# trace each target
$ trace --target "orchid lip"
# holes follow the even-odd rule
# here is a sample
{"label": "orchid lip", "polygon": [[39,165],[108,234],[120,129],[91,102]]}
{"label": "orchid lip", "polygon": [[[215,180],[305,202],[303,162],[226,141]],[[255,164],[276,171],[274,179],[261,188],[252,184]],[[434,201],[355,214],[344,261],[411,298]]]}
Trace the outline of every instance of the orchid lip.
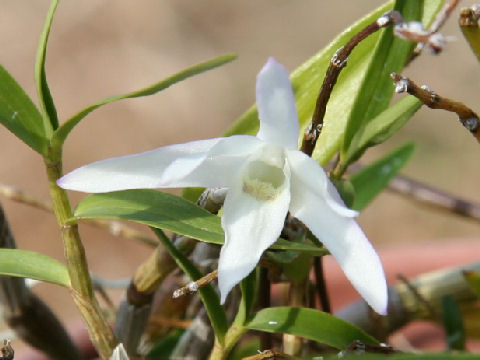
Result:
{"label": "orchid lip", "polygon": [[280,192],[285,182],[285,174],[281,168],[271,165],[261,160],[253,160],[246,167],[243,174],[243,183],[242,188],[243,192],[248,194],[259,200],[263,200],[263,201],[275,199]]}

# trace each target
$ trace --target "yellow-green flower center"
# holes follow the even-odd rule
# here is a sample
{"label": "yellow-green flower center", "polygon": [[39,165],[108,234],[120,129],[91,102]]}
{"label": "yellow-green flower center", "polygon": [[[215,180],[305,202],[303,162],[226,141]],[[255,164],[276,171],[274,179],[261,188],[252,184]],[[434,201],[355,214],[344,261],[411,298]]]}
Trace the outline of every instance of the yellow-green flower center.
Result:
{"label": "yellow-green flower center", "polygon": [[285,181],[285,177],[283,169],[261,160],[255,160],[250,162],[249,162],[244,171],[243,176],[243,185],[242,190],[246,193],[254,197],[258,200],[273,200],[279,193]]}

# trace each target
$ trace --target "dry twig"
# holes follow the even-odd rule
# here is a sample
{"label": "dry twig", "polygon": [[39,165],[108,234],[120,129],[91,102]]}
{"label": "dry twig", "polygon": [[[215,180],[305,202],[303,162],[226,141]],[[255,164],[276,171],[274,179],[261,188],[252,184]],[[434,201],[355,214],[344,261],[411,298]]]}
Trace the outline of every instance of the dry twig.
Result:
{"label": "dry twig", "polygon": [[471,109],[461,102],[439,96],[426,85],[419,86],[408,78],[392,72],[391,76],[394,81],[396,86],[395,90],[397,93],[406,92],[416,97],[427,106],[433,109],[440,109],[456,113],[458,116],[460,121],[465,128],[474,135],[479,142],[480,140],[480,127],[478,115]]}
{"label": "dry twig", "polygon": [[[458,4],[460,0],[448,0],[444,5],[437,15],[434,21],[428,30],[429,34],[436,34],[445,23],[450,16],[453,11]],[[419,42],[415,48],[413,52],[411,57],[408,62],[409,63],[419,56],[424,48],[426,44],[425,42]]]}
{"label": "dry twig", "polygon": [[212,281],[216,279],[218,275],[218,269],[217,269],[204,276],[196,281],[191,282],[184,286],[174,291],[172,296],[173,298],[177,298],[183,296],[187,294],[194,293],[199,289],[207,285]]}

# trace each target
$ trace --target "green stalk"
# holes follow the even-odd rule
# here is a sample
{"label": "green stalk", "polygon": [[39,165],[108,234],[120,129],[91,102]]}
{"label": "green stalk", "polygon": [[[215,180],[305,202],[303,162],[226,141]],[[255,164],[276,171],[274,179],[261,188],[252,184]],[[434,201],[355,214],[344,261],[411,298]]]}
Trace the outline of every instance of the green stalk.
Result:
{"label": "green stalk", "polygon": [[223,360],[227,359],[231,351],[241,338],[244,333],[248,330],[245,326],[249,319],[252,308],[253,308],[256,289],[256,278],[255,271],[241,282],[240,286],[242,291],[242,296],[238,311],[232,324],[225,335],[224,345],[221,345],[216,338],[215,343],[209,358],[209,360]]}
{"label": "green stalk", "polygon": [[57,186],[56,182],[60,177],[62,173],[62,166],[61,161],[52,161],[46,158],[45,161],[51,197],[55,214],[59,225],[64,246],[64,251],[71,282],[71,294],[87,326],[88,333],[93,344],[97,350],[101,358],[105,360],[109,359],[117,343],[112,330],[102,314],[98,303],[94,295],[91,280],[88,269],[84,248],[79,235],[77,222],[71,220],[72,216],[72,212],[66,192]]}
{"label": "green stalk", "polygon": [[209,358],[209,360],[224,360],[228,358],[228,356],[233,348],[235,346],[247,329],[242,326],[236,326],[234,322],[227,332],[225,336],[225,341],[223,346],[216,340]]}

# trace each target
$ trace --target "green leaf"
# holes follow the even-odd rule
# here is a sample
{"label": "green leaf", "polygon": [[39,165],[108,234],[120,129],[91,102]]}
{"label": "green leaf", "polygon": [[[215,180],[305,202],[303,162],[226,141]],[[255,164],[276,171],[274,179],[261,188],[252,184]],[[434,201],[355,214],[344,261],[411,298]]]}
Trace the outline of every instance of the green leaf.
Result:
{"label": "green leaf", "polygon": [[367,123],[355,134],[348,152],[343,161],[345,167],[354,161],[369,147],[382,143],[392,136],[397,131],[409,120],[422,105],[422,102],[414,97],[409,95],[403,98],[396,103],[385,110],[373,119]]}
{"label": "green leaf", "polygon": [[56,109],[47,82],[45,68],[45,61],[48,39],[54,15],[58,4],[58,0],[52,0],[44,25],[38,46],[35,65],[35,80],[42,110],[44,114],[43,118],[45,131],[49,138],[52,132],[52,131],[58,127],[58,118]]}
{"label": "green leaf", "polygon": [[[331,96],[327,110],[324,126],[314,154],[315,159],[324,165],[339,150],[343,136],[347,117],[356,97],[367,66],[372,56],[372,50],[378,38],[378,34],[373,34],[356,48],[349,58],[349,65],[343,70]],[[340,34],[328,45],[292,72],[291,76],[301,128],[305,127],[310,123],[316,100],[331,58],[340,47],[346,44],[351,37],[393,7],[393,1],[389,1],[357,22]],[[256,106],[252,106],[246,113],[241,116],[225,134],[226,137],[235,134],[249,134],[253,135],[258,131],[259,123]]]}
{"label": "green leaf", "polygon": [[[219,298],[212,286],[209,284],[198,289],[198,292],[206,309],[208,315],[218,341],[223,344],[225,335],[228,327],[226,314],[224,309],[220,304]],[[188,258],[177,249],[161,230],[153,228],[152,229],[159,239],[166,248],[169,253],[175,260],[178,266],[194,281],[199,279],[203,276],[200,272]]]}
{"label": "green leaf", "polygon": [[479,272],[471,271],[464,271],[463,274],[465,279],[470,287],[477,297],[478,298],[480,299],[480,274]]}
{"label": "green leaf", "polygon": [[9,130],[34,150],[41,154],[46,153],[47,143],[47,139],[42,123],[43,121],[42,116],[32,101],[15,80],[1,65],[0,67],[0,122]]}
{"label": "green leaf", "polygon": [[[350,146],[352,139],[357,132],[363,125],[386,109],[393,95],[394,85],[390,77],[391,72],[401,73],[414,48],[415,44],[398,38],[393,35],[393,28],[390,26],[385,29],[381,30],[381,35],[373,52],[373,56],[369,65],[352,109],[349,115],[346,128],[341,159],[342,161]],[[421,20],[423,6],[423,1],[415,0],[402,0],[395,3],[394,9],[401,13],[405,21]]]}
{"label": "green leaf", "polygon": [[103,218],[132,221],[184,235],[197,239],[217,244],[222,244],[224,236],[218,217],[182,198],[158,191],[141,189],[90,195],[80,202],[75,210],[74,214],[78,219],[97,218]]}
{"label": "green leaf", "polygon": [[48,282],[66,287],[70,287],[70,278],[66,267],[57,260],[49,257],[42,254],[30,251],[17,249],[0,249],[0,275],[28,278]]}
{"label": "green leaf", "polygon": [[465,350],[465,336],[466,336],[461,313],[457,303],[452,295],[449,294],[442,297],[442,316],[444,328],[446,332],[446,336],[445,340],[447,344],[449,350]]}
{"label": "green leaf", "polygon": [[[79,203],[74,214],[77,219],[103,218],[132,221],[153,227],[163,229],[194,238],[202,241],[221,245],[224,241],[224,234],[219,217],[180,197],[158,191],[141,189],[90,195]],[[306,244],[290,242],[280,238],[271,248],[284,250],[305,251],[315,255],[322,255],[329,254],[327,250]]]}
{"label": "green leaf", "polygon": [[378,341],[360,329],[345,321],[323,312],[308,308],[280,307],[274,307],[261,310],[254,317],[247,325],[248,329],[274,333],[286,333],[302,337],[332,346],[338,349],[343,349],[356,340],[371,344],[378,344]]}
{"label": "green leaf", "polygon": [[86,116],[91,112],[103,105],[116,101],[124,99],[140,97],[152,95],[188,78],[223,65],[235,59],[237,55],[229,54],[212,59],[198,64],[183,70],[161,81],[146,88],[125,94],[108,97],[101,100],[85,108],[69,119],[54,132],[52,140],[52,145],[58,153],[66,138],[72,129]]}
{"label": "green leaf", "polygon": [[390,181],[403,167],[413,154],[415,147],[414,143],[410,142],[401,146],[374,163],[365,167],[351,176],[350,181],[354,187],[355,197],[352,209],[361,211],[387,186]]}

